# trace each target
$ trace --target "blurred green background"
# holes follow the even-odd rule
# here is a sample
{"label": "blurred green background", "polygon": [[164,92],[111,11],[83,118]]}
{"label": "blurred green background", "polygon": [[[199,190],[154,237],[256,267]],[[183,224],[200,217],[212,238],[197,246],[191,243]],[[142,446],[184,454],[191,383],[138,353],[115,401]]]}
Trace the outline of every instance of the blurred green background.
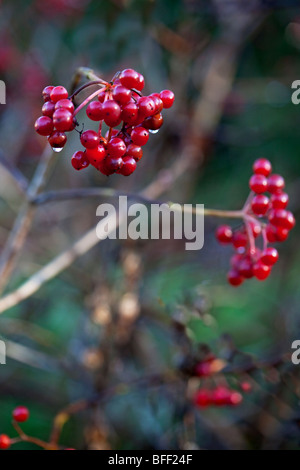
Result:
{"label": "blurred green background", "polygon": [[[300,337],[299,310],[299,226],[292,232],[288,241],[280,247],[280,260],[267,282],[248,281],[238,289],[231,288],[225,280],[232,249],[219,246],[213,237],[218,220],[209,218],[205,221],[205,248],[198,252],[185,252],[184,241],[105,241],[77,261],[71,267],[25,302],[0,316],[0,337],[8,343],[7,366],[0,366],[0,431],[14,436],[10,421],[12,407],[21,403],[31,408],[31,420],[23,427],[29,433],[47,440],[53,417],[61,408],[79,399],[92,400],[92,405],[72,418],[63,429],[61,444],[81,449],[183,449],[187,448],[294,449],[299,446],[299,382],[297,366],[252,372],[253,390],[236,409],[196,411],[185,394],[189,379],[177,370],[187,354],[197,350],[198,343],[208,344],[215,354],[228,360],[230,353],[229,343],[262,361],[290,352],[291,342]],[[291,83],[300,78],[300,9],[297,2],[218,0],[82,0],[1,1],[0,30],[0,78],[7,83],[7,105],[0,107],[0,149],[28,178],[32,175],[44,147],[44,139],[36,136],[32,125],[40,114],[42,89],[49,84],[70,86],[73,74],[78,66],[92,67],[107,80],[122,68],[134,67],[145,76],[147,93],[169,88],[177,95],[174,107],[166,112],[164,126],[147,146],[137,170],[129,179],[115,174],[108,179],[91,168],[84,172],[74,172],[69,159],[78,144],[76,135],[61,153],[47,189],[107,186],[135,193],[143,188],[187,150],[190,141],[199,146],[199,159],[194,167],[176,180],[164,198],[222,209],[240,209],[248,195],[248,181],[254,160],[261,155],[271,160],[276,172],[285,176],[295,217],[299,216],[300,176],[300,108],[291,103]],[[69,245],[97,222],[95,215],[99,200],[56,202],[40,208],[9,287],[11,291]],[[4,246],[22,199],[5,169],[0,171],[0,248]],[[36,449],[28,444],[20,444],[12,449]],[[179,323],[185,331],[178,332]],[[240,380],[234,373],[233,382]]]}

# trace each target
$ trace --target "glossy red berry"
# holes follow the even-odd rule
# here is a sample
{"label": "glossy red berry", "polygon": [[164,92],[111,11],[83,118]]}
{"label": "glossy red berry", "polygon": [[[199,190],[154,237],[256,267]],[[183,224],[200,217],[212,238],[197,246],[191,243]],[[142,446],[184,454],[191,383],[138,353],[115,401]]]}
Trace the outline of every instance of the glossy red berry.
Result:
{"label": "glossy red berry", "polygon": [[134,123],[135,122],[138,115],[138,109],[137,105],[133,102],[131,102],[124,106],[121,113],[121,119],[125,122],[130,125]]}
{"label": "glossy red berry", "polygon": [[118,104],[122,106],[128,104],[131,99],[131,90],[121,85],[117,85],[113,90],[113,92],[112,94],[113,98]]}
{"label": "glossy red berry", "polygon": [[149,131],[146,129],[142,127],[137,127],[133,129],[131,135],[131,139],[134,144],[140,146],[144,146],[147,142],[149,138]]}
{"label": "glossy red berry", "polygon": [[53,88],[50,94],[50,99],[55,103],[59,101],[60,100],[69,98],[68,97],[68,91],[62,86],[58,86]]}
{"label": "glossy red berry", "polygon": [[11,440],[8,435],[2,434],[0,436],[0,449],[4,450],[10,448],[11,444]]}
{"label": "glossy red berry", "polygon": [[235,248],[241,248],[246,247],[248,243],[248,239],[247,234],[240,231],[236,231],[233,235],[232,241]]}
{"label": "glossy red berry", "polygon": [[128,147],[127,145],[126,156],[130,156],[134,158],[137,162],[138,161],[142,158],[143,154],[143,151],[141,147],[134,144],[129,144]]}
{"label": "glossy red berry", "polygon": [[134,88],[138,89],[140,88],[142,83],[141,78],[139,73],[132,69],[126,69],[121,72],[119,79],[122,85],[127,88],[130,89]]}
{"label": "glossy red berry", "polygon": [[62,108],[55,110],[55,111],[53,115],[53,123],[57,131],[63,132],[70,131],[73,127],[73,114],[69,111],[67,109]]}
{"label": "glossy red berry", "polygon": [[139,113],[145,117],[143,118],[146,118],[152,116],[156,111],[156,107],[154,102],[151,97],[146,96],[139,98],[138,103]]}
{"label": "glossy red berry", "polygon": [[249,184],[251,190],[258,194],[264,193],[266,191],[268,187],[268,181],[266,177],[260,174],[254,174],[251,178]]}
{"label": "glossy red berry", "polygon": [[138,74],[138,82],[137,82],[135,87],[138,91],[142,91],[145,85],[145,81],[143,75],[139,73]]}
{"label": "glossy red berry", "polygon": [[54,86],[48,86],[44,88],[42,94],[44,101],[47,102],[51,100],[50,95],[52,91],[54,88]]}
{"label": "glossy red berry", "polygon": [[53,102],[49,101],[45,102],[42,108],[42,113],[44,116],[48,116],[48,117],[52,118],[55,108],[55,104]]}
{"label": "glossy red berry", "polygon": [[65,133],[57,131],[55,131],[48,137],[48,141],[52,148],[57,149],[63,148],[67,141],[67,137]]}
{"label": "glossy red berry", "polygon": [[93,121],[98,121],[102,120],[104,116],[102,104],[98,101],[94,101],[90,102],[86,109],[86,113],[89,119],[90,119]]}
{"label": "glossy red berry", "polygon": [[285,181],[283,177],[281,175],[273,174],[268,179],[268,191],[272,194],[276,194],[282,192],[285,186]]}
{"label": "glossy red berry", "polygon": [[112,138],[108,143],[107,148],[107,152],[108,156],[115,157],[121,157],[125,155],[126,151],[126,146],[124,142],[121,138],[115,137],[116,138]]}
{"label": "glossy red berry", "polygon": [[96,148],[99,144],[100,142],[100,138],[98,134],[95,131],[91,130],[87,130],[81,134],[80,140],[82,144],[85,148],[90,149]]}
{"label": "glossy red berry", "polygon": [[91,164],[97,168],[101,162],[105,159],[106,155],[106,150],[104,146],[103,145],[99,145],[96,147],[91,149],[87,148],[86,151],[86,156],[88,160]]}
{"label": "glossy red berry", "polygon": [[232,286],[237,287],[241,285],[243,283],[244,279],[240,274],[239,272],[233,269],[229,272],[227,277],[228,281]]}
{"label": "glossy red berry", "polygon": [[253,267],[253,273],[256,278],[261,281],[267,279],[271,272],[271,267],[264,264],[260,261],[258,261]]}
{"label": "glossy red berry", "polygon": [[35,123],[35,129],[37,133],[43,136],[49,136],[53,131],[54,127],[53,122],[51,118],[47,116],[42,116],[38,118]]}
{"label": "glossy red berry", "polygon": [[120,157],[107,157],[105,160],[105,164],[108,170],[114,172],[118,171],[119,169],[120,171],[123,166],[123,159]]}
{"label": "glossy red berry", "polygon": [[213,390],[212,395],[212,403],[216,406],[222,406],[230,404],[231,391],[226,387],[222,386],[218,386],[217,388]]}
{"label": "glossy red berry", "polygon": [[28,420],[30,414],[28,408],[27,408],[23,406],[17,406],[13,411],[12,416],[13,414],[13,419],[17,422],[24,422]]}
{"label": "glossy red berry", "polygon": [[113,127],[117,126],[121,121],[121,109],[117,102],[113,100],[108,100],[103,103],[103,117],[105,122],[108,126]]}
{"label": "glossy red berry", "polygon": [[56,102],[55,106],[55,110],[60,109],[65,109],[72,113],[73,114],[75,107],[74,109],[74,105],[71,100],[67,99],[62,99],[57,102]]}
{"label": "glossy red berry", "polygon": [[233,233],[231,227],[228,225],[221,225],[223,226],[219,226],[216,231],[216,236],[217,240],[221,243],[227,244],[232,242],[233,237]]}
{"label": "glossy red berry", "polygon": [[289,201],[289,197],[287,193],[281,192],[283,193],[274,194],[272,195],[271,200],[271,204],[274,210],[275,209],[286,209],[287,206]]}
{"label": "glossy red berry", "polygon": [[272,170],[272,166],[270,162],[266,159],[263,158],[256,160],[253,166],[253,172],[256,174],[260,174],[267,177],[271,174]]}
{"label": "glossy red berry", "polygon": [[155,112],[156,114],[160,113],[163,109],[163,102],[158,93],[154,93],[150,95],[149,95],[152,99],[154,101],[155,107]]}
{"label": "glossy red berry", "polygon": [[258,194],[254,196],[252,200],[251,205],[252,210],[255,215],[262,216],[266,214],[269,208],[269,204],[270,202],[268,197],[262,194]]}
{"label": "glossy red berry", "polygon": [[263,251],[261,258],[261,262],[266,265],[268,266],[272,266],[277,262],[279,257],[278,252],[275,248],[269,247]]}
{"label": "glossy red berry", "polygon": [[145,120],[142,122],[144,128],[152,130],[158,130],[163,124],[163,117],[161,113],[158,113],[151,117],[149,117]]}
{"label": "glossy red berry", "polygon": [[164,90],[160,92],[160,97],[163,103],[163,107],[165,108],[169,108],[173,105],[175,97],[174,93],[172,91],[168,90]]}
{"label": "glossy red berry", "polygon": [[134,158],[129,156],[125,156],[124,158],[123,156],[123,165],[118,172],[124,176],[128,176],[134,172],[136,168],[137,164],[135,159]]}
{"label": "glossy red berry", "polygon": [[253,273],[253,264],[250,258],[246,257],[240,261],[238,268],[239,273],[243,278],[248,279],[252,278],[254,274]]}
{"label": "glossy red berry", "polygon": [[295,219],[292,213],[283,209],[275,209],[270,213],[269,220],[271,224],[277,227],[280,227],[285,229],[290,230],[295,226]]}
{"label": "glossy red berry", "polygon": [[71,163],[74,169],[78,170],[78,171],[86,168],[89,166],[89,162],[87,158],[86,153],[81,151],[78,151],[74,153],[71,159]]}
{"label": "glossy red berry", "polygon": [[266,228],[266,234],[267,240],[271,243],[277,242],[281,242],[285,241],[288,237],[289,231],[286,229],[280,227],[276,227],[272,225],[268,224]]}

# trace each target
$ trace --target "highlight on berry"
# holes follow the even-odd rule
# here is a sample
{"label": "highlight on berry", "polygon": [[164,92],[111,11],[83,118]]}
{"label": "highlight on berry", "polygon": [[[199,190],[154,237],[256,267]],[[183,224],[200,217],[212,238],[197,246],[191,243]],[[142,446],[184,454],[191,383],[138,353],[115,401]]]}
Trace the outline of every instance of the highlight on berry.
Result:
{"label": "highlight on berry", "polygon": [[[126,69],[117,73],[111,81],[107,82],[101,79],[92,80],[81,87],[70,95],[63,86],[47,86],[43,91],[44,104],[42,108],[42,116],[35,121],[35,129],[38,134],[47,137],[49,143],[55,152],[60,152],[67,142],[67,133],[77,130],[80,135],[80,142],[83,148],[74,153],[70,161],[74,169],[82,170],[91,165],[106,176],[117,173],[127,177],[134,172],[138,162],[143,157],[143,148],[149,140],[149,134],[158,132],[163,124],[162,111],[171,107],[174,102],[174,93],[169,90],[165,90],[147,95],[141,94],[145,84],[144,77],[134,69]],[[98,129],[79,130],[80,126],[77,118],[78,112],[85,108],[86,114],[90,121],[98,123]],[[93,91],[76,107],[76,97],[92,86]]]}
{"label": "highlight on berry", "polygon": [[273,266],[277,263],[279,256],[277,249],[270,244],[283,242],[287,239],[290,231],[295,225],[295,218],[291,211],[287,210],[289,197],[285,190],[285,179],[280,175],[272,173],[272,164],[267,160],[262,158],[255,161],[253,168],[253,174],[250,179],[249,184],[251,192],[240,214],[243,220],[242,226],[235,229],[228,225],[220,225],[216,232],[216,237],[220,244],[231,244],[235,251],[231,259],[231,269],[228,274],[228,281],[231,285],[236,287],[242,284],[246,279],[255,278],[263,282],[271,273]]}

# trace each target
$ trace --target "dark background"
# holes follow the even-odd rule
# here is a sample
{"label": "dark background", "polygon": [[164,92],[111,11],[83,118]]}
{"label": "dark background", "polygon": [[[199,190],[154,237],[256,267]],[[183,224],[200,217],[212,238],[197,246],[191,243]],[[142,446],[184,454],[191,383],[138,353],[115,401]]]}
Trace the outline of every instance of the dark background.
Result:
{"label": "dark background", "polygon": [[[81,449],[217,449],[297,449],[299,444],[299,382],[297,367],[287,363],[278,365],[276,359],[291,351],[291,342],[300,337],[299,312],[299,226],[292,232],[288,241],[280,247],[280,260],[267,282],[250,281],[235,290],[225,282],[231,249],[219,246],[213,237],[218,220],[207,218],[205,230],[205,248],[198,252],[186,252],[182,241],[107,241],[99,245],[29,299],[0,317],[0,336],[10,345],[7,366],[0,366],[0,431],[14,436],[10,423],[11,409],[20,402],[31,409],[31,420],[23,427],[29,433],[47,440],[53,417],[64,406],[79,399],[96,400],[69,420],[64,429],[61,443]],[[294,214],[299,214],[300,148],[300,108],[291,103],[291,83],[300,78],[300,9],[297,1],[177,0],[89,0],[40,0],[24,2],[1,1],[0,26],[0,78],[7,83],[7,106],[0,106],[0,139],[2,151],[27,177],[31,176],[43,150],[46,140],[34,134],[33,123],[40,114],[42,89],[49,84],[70,86],[76,67],[91,67],[108,80],[119,70],[132,66],[145,75],[147,93],[169,88],[177,95],[174,107],[165,112],[165,125],[145,148],[144,157],[130,178],[114,175],[108,179],[91,168],[77,174],[70,165],[70,157],[79,144],[75,135],[60,155],[47,189],[109,186],[134,193],[142,189],[187,152],[191,142],[199,151],[194,152],[195,164],[173,181],[163,198],[223,209],[240,209],[248,194],[248,181],[254,160],[261,155],[271,160],[276,172],[285,176]],[[228,360],[234,347],[263,364],[250,373],[254,389],[237,408],[195,410],[189,397],[190,379],[179,371],[179,366],[200,344],[208,344],[217,356]],[[95,224],[98,199],[55,203],[40,208],[9,287],[15,288]],[[22,199],[5,169],[0,171],[0,248],[4,245]],[[234,372],[229,378],[235,386],[248,375]],[[36,448],[27,444],[21,444],[13,449]]]}

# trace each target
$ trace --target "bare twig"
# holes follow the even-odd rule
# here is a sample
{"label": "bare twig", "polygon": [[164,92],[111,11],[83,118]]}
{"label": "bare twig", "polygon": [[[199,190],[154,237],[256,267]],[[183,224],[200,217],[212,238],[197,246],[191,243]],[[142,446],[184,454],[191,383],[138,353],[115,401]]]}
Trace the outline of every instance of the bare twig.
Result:
{"label": "bare twig", "polygon": [[26,193],[26,192],[28,188],[28,181],[26,177],[8,160],[7,159],[1,150],[0,151],[0,163],[8,172],[10,174],[22,193]]}

